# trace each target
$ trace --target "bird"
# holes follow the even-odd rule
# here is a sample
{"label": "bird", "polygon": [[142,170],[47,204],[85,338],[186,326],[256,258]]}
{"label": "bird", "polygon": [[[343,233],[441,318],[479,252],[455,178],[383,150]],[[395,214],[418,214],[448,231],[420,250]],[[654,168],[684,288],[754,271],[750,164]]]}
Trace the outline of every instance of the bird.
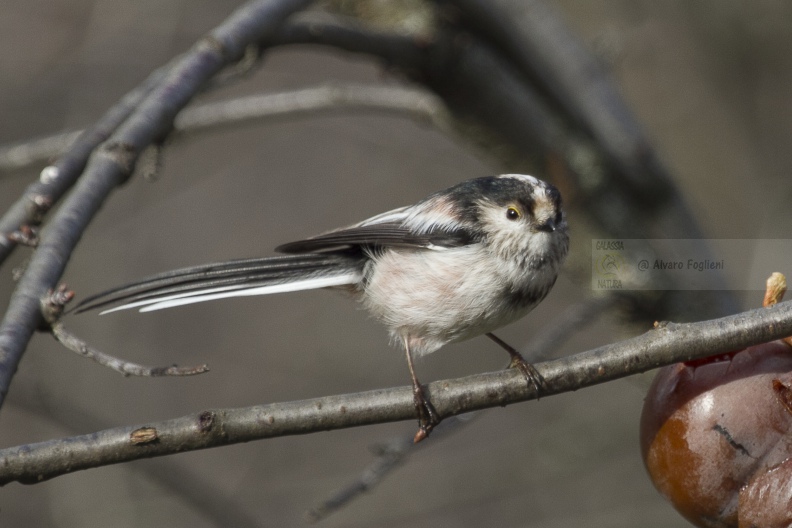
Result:
{"label": "bird", "polygon": [[509,352],[512,366],[520,369],[539,394],[542,381],[535,369],[514,349],[491,332],[524,317],[544,299],[554,285],[569,248],[568,226],[558,188],[537,178],[519,173],[472,178],[431,194],[414,204],[394,209],[355,224],[275,247],[279,255],[207,264],[166,272],[89,296],[73,308],[78,313],[103,308],[102,314],[129,309],[146,312],[226,298],[327,288],[345,290],[388,328],[392,340],[403,348],[407,360],[419,428],[413,441],[423,441],[442,420],[417,378],[413,357],[429,354],[448,344],[486,335]]}

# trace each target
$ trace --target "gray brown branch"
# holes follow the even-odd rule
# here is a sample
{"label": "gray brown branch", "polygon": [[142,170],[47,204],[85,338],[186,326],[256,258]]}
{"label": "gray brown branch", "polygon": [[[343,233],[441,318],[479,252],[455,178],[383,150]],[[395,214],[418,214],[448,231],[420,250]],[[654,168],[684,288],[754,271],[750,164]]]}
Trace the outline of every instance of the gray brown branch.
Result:
{"label": "gray brown branch", "polygon": [[[160,140],[170,131],[175,116],[209,80],[225,66],[241,58],[247,47],[275,31],[287,16],[309,4],[309,0],[261,0],[246,4],[184,54],[150,90],[123,122],[93,154],[71,193],[52,218],[43,234],[26,270],[12,296],[0,327],[0,407],[4,400],[19,363],[32,335],[41,323],[40,300],[60,279],[71,254],[87,226],[108,196],[131,175],[140,153],[151,144]],[[2,231],[16,231],[16,227]]]}
{"label": "gray brown branch", "polygon": [[[621,97],[615,85],[595,63],[583,46],[550,11],[534,0],[524,6],[520,1],[503,0],[496,3],[468,0],[453,5],[463,11],[462,21],[439,28],[431,41],[378,32],[338,20],[324,21],[288,21],[265,45],[303,43],[318,44],[376,56],[437,93],[448,105],[456,133],[501,163],[505,170],[546,175],[563,189],[569,204],[582,204],[588,226],[599,238],[704,238],[688,207]],[[644,292],[632,292],[631,314],[637,319],[673,316],[687,320],[733,313],[739,308],[734,297],[726,287],[703,292],[694,297],[675,291],[675,277],[668,275],[648,302]],[[522,30],[515,22],[534,12],[560,33],[540,31],[530,36],[498,35],[498,28],[518,33]],[[607,102],[608,107],[595,112],[598,103],[580,99],[588,96],[586,77],[591,75],[596,85],[596,101]],[[610,129],[617,129],[619,141],[600,142]],[[550,75],[544,70],[552,67],[560,70]],[[503,38],[513,40],[512,47],[505,46]],[[629,168],[640,170],[635,174],[623,174]],[[492,10],[485,17],[479,10]]]}
{"label": "gray brown branch", "polygon": [[[340,488],[329,497],[306,512],[306,518],[312,522],[318,522],[346,506],[365,492],[375,487],[396,469],[405,463],[414,451],[428,444],[424,442],[415,444],[413,440],[414,434],[410,433],[379,444],[376,450],[377,458],[362,471],[358,478]],[[591,297],[568,308],[547,327],[537,334],[525,348],[521,347],[522,354],[528,361],[535,362],[549,358],[561,347],[568,338],[595,322],[614,305],[616,298],[610,295],[603,297]],[[469,413],[444,419],[434,430],[432,436],[432,444],[442,438],[461,430],[461,426],[470,423],[481,414]]]}
{"label": "gray brown branch", "polygon": [[[174,494],[180,502],[194,510],[203,520],[217,527],[252,528],[261,528],[260,524],[239,502],[238,496],[233,492],[218,489],[215,475],[202,473],[199,468],[181,463],[174,459],[167,459],[158,464],[133,464],[127,468],[146,479],[150,484]],[[107,425],[107,420],[93,413],[80,402],[70,399],[61,392],[35,385],[28,379],[15,385],[14,390],[9,397],[9,404],[16,408],[21,409],[70,434],[94,430]]]}
{"label": "gray brown branch", "polygon": [[[11,482],[34,483],[79,470],[140,459],[261,439],[331,430],[380,423],[414,419],[415,410],[410,386],[390,389],[233,409],[208,410],[162,422],[114,428],[90,434],[9,448],[0,451],[0,484]],[[723,353],[792,335],[792,302],[784,302],[768,308],[761,308],[718,319],[686,324],[662,323],[643,335],[571,356],[535,365],[547,384],[545,396],[575,390],[671,364]],[[532,399],[536,394],[526,383],[521,373],[512,369],[428,384],[428,393],[441,416],[452,416],[476,410],[502,406]]]}
{"label": "gray brown branch", "polygon": [[[384,86],[357,84],[328,84],[320,86],[267,94],[249,96],[185,108],[174,120],[174,132],[179,134],[192,133],[225,126],[231,126],[247,121],[265,121],[269,119],[293,117],[340,111],[372,111],[403,115],[429,123],[442,130],[447,130],[449,117],[442,100],[428,91],[400,86]],[[73,131],[6,147],[0,147],[0,173],[42,162],[66,152],[84,131]],[[45,176],[49,172],[60,174],[56,166],[50,166],[43,171]]]}
{"label": "gray brown branch", "polygon": [[[4,234],[18,231],[22,226],[40,224],[53,205],[58,202],[77,180],[95,149],[110,136],[162,79],[169,66],[165,66],[152,73],[147,80],[126,95],[91,127],[78,133],[73,132],[44,139],[33,144],[25,144],[6,148],[0,155],[5,157],[5,166],[16,166],[29,164],[32,158],[62,154],[54,163],[43,170],[38,180],[28,186],[21,197],[0,217],[0,264],[10,255],[16,245],[14,241],[8,238]],[[68,150],[56,152],[64,143],[68,143]]]}
{"label": "gray brown branch", "polygon": [[257,120],[343,110],[363,110],[395,113],[409,116],[426,121],[443,130],[447,129],[448,116],[442,100],[434,94],[421,90],[396,86],[376,86],[356,84],[338,85],[328,85],[279,93],[252,96],[186,109],[176,118],[175,127],[177,132],[191,132],[213,127],[230,125],[249,120]]}
{"label": "gray brown branch", "polygon": [[[630,190],[609,177],[596,178],[600,186],[584,185],[588,167],[575,167],[582,151],[602,159],[587,131],[575,130],[547,103],[545,93],[528,82],[532,72],[521,71],[525,64],[500,55],[498,48],[479,38],[467,38],[466,28],[443,27],[432,42],[356,30],[336,25],[291,25],[279,30],[287,15],[309,3],[304,0],[274,0],[247,4],[160,75],[155,75],[135,97],[134,105],[118,107],[118,117],[64,157],[76,160],[69,166],[86,167],[76,188],[45,230],[38,247],[9,304],[9,309],[0,325],[0,405],[5,395],[16,367],[40,319],[37,300],[58,281],[73,249],[92,217],[114,188],[130,175],[142,151],[169,133],[176,115],[220,68],[239,59],[253,43],[318,42],[381,56],[442,95],[460,121],[476,122],[502,138],[513,149],[541,161],[558,156],[579,181],[571,183],[610,237],[644,237],[652,234],[651,222],[644,217],[661,218],[664,225],[658,227],[666,236],[687,237],[698,232],[693,221],[676,192],[649,194],[660,201],[651,208],[630,196]],[[37,223],[61,195],[60,191],[39,193],[33,187],[0,221],[0,232],[16,232],[24,223]],[[689,301],[652,303],[654,313],[684,314],[685,318],[723,310],[732,304],[727,291],[701,294],[702,305],[693,307]],[[70,186],[59,171],[45,171],[44,184]],[[0,262],[11,250],[15,242],[0,236]],[[492,6],[506,13],[517,4],[500,3]],[[556,45],[552,39],[531,46]],[[90,151],[94,154],[88,166],[84,166]],[[101,148],[94,148],[106,138]]]}
{"label": "gray brown branch", "polygon": [[209,372],[207,364],[190,367],[179,367],[175,365],[164,367],[157,367],[145,366],[117,358],[101,351],[89,345],[84,341],[67,330],[62,323],[58,322],[51,326],[52,336],[66,348],[80,355],[118,372],[125,376],[153,377],[170,376],[190,376]]}
{"label": "gray brown branch", "polygon": [[76,131],[66,132],[42,138],[11,145],[0,147],[0,173],[18,170],[39,163],[45,162],[58,156],[67,151],[75,142],[84,131]]}

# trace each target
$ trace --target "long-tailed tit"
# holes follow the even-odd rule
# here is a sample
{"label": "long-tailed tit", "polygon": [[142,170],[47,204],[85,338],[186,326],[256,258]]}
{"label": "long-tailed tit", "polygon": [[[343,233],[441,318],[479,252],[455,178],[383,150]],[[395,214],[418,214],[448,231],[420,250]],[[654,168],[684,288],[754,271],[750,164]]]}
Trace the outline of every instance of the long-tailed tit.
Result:
{"label": "long-tailed tit", "polygon": [[[217,299],[322,288],[346,289],[387,326],[394,341],[400,342],[406,352],[420,428],[414,441],[424,439],[441,420],[416,378],[412,356],[433,352],[447,344],[486,334],[510,352],[513,364],[532,377],[534,371],[517,352],[490,333],[526,315],[549,293],[568,250],[568,230],[557,188],[531,176],[508,174],[469,180],[430,195],[417,203],[381,214],[359,223],[275,248],[286,255],[233,261],[174,270],[92,296],[79,303],[77,311],[106,308],[103,313],[132,308],[145,312]],[[538,390],[537,377],[529,378]]]}

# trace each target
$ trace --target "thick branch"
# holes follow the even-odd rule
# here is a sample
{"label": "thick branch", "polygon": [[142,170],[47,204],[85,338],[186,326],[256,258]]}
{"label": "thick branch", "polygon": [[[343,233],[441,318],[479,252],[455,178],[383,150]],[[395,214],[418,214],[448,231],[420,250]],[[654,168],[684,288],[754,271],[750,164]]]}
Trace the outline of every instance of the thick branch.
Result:
{"label": "thick branch", "polygon": [[262,39],[294,11],[308,4],[309,0],[263,0],[247,4],[185,54],[114,133],[101,149],[94,154],[71,195],[65,201],[43,233],[38,247],[14,293],[0,328],[0,406],[4,400],[19,362],[30,339],[41,319],[39,301],[60,279],[70,256],[86,227],[112,190],[128,178],[140,153],[150,144],[162,138],[170,129],[175,116],[201,88],[203,84],[225,65],[239,59],[247,46]]}
{"label": "thick branch", "polygon": [[[318,522],[346,506],[361,495],[378,485],[397,468],[405,463],[414,450],[427,445],[427,442],[413,443],[414,434],[410,433],[379,443],[374,450],[377,458],[354,480],[336,491],[327,499],[308,510],[305,516],[312,522]],[[521,347],[523,356],[533,363],[552,357],[568,338],[597,321],[615,302],[615,296],[592,297],[568,308],[548,326],[535,335],[527,346]],[[472,412],[467,414],[450,417],[442,421],[432,432],[432,444],[461,430],[461,426],[471,423],[482,414]]]}
{"label": "thick branch", "polygon": [[[0,484],[16,481],[34,483],[75,471],[133,460],[280,436],[301,434],[387,422],[414,419],[415,411],[411,387],[398,388],[234,409],[207,410],[197,414],[142,426],[116,428],[85,435],[0,450]],[[546,383],[544,396],[575,390],[674,363],[714,355],[792,335],[792,302],[784,302],[769,308],[762,308],[714,320],[684,324],[658,324],[655,329],[632,339],[604,346],[573,356],[536,365]],[[509,370],[431,383],[428,387],[434,406],[443,417],[534,399],[535,391],[526,384],[521,372]]]}
{"label": "thick branch", "polygon": [[260,42],[260,47],[267,48],[277,45],[302,44],[314,44],[327,45],[350,52],[361,53],[380,58],[388,65],[396,66],[400,69],[411,73],[420,74],[426,69],[426,63],[432,47],[431,42],[423,38],[367,29],[364,25],[350,24],[341,19],[324,17],[320,20],[313,20],[302,14],[283,25],[278,31]]}
{"label": "thick branch", "polygon": [[[252,528],[262,526],[240,504],[237,495],[233,491],[223,491],[218,489],[214,474],[204,474],[194,466],[180,463],[175,459],[168,459],[159,464],[133,464],[126,468],[135,472],[152,484],[172,494],[204,520],[217,527]],[[81,402],[70,400],[60,391],[51,391],[45,388],[23,381],[15,385],[14,390],[9,397],[8,403],[33,415],[57,428],[70,434],[75,434],[79,431],[89,431],[108,424],[105,419],[91,413]]]}
{"label": "thick branch", "polygon": [[451,3],[461,11],[466,25],[488,41],[502,49],[505,55],[523,71],[535,78],[559,103],[559,107],[573,116],[582,126],[593,134],[598,144],[617,166],[620,177],[647,202],[654,203],[674,192],[670,175],[657,158],[656,152],[625,102],[608,72],[588,50],[578,36],[572,33],[559,15],[542,0],[455,0]]}
{"label": "thick branch", "polygon": [[[507,169],[541,174],[549,172],[571,203],[583,204],[601,238],[704,238],[693,216],[633,118],[616,89],[577,40],[567,31],[555,36],[543,32],[513,44],[520,52],[504,53],[502,39],[494,30],[490,19],[481,39],[452,27],[439,31],[431,42],[369,30],[337,20],[321,22],[289,21],[273,40],[275,44],[314,43],[378,56],[438,93],[449,106],[458,132],[469,141],[480,144],[489,155],[496,154]],[[732,313],[739,308],[733,296],[725,287],[704,292],[694,298],[674,292],[674,276],[667,275],[665,284],[657,286],[664,293],[648,302],[634,303],[634,313],[643,310],[638,316],[669,314],[687,320]],[[535,78],[553,77],[553,83],[563,83],[566,94],[577,81],[577,97],[587,89],[580,76],[596,74],[597,100],[608,101],[608,109],[601,109],[601,115],[586,117],[584,126],[569,118],[569,112],[580,114],[594,111],[589,101],[585,112],[579,108],[583,103],[570,95],[554,101],[554,84],[540,84]],[[497,17],[512,32],[520,29],[507,21],[509,8],[525,16],[518,2],[500,1],[497,5],[471,0],[461,3],[474,13],[472,3],[491,12],[485,18]],[[536,73],[536,66],[525,57],[530,54],[556,57],[559,62],[542,65],[564,71]],[[618,145],[598,139],[608,127],[620,127]],[[530,1],[530,9],[541,10],[542,19],[551,24],[552,13]],[[625,176],[622,172],[627,166],[639,172]],[[560,20],[552,19],[552,27],[561,26]],[[590,131],[593,126],[599,127],[595,138]],[[644,294],[639,292],[632,297],[640,299]],[[611,150],[621,147],[618,155]]]}

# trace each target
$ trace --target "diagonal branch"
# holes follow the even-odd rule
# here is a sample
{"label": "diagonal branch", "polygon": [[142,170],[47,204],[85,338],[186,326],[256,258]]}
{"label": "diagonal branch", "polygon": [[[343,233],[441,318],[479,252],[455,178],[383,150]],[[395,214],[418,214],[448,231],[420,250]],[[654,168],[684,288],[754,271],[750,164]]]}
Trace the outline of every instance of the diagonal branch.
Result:
{"label": "diagonal branch", "polygon": [[87,130],[74,130],[32,140],[0,147],[0,173],[14,171],[55,158],[67,151]]}
{"label": "diagonal branch", "polygon": [[[166,65],[153,73],[140,85],[126,95],[91,127],[80,132],[73,132],[44,139],[38,142],[3,149],[0,155],[5,157],[5,164],[14,167],[29,163],[30,156],[49,156],[65,152],[55,163],[43,169],[39,180],[29,185],[21,196],[6,212],[0,219],[0,263],[4,262],[14,249],[15,243],[4,234],[18,231],[23,225],[38,225],[53,205],[58,202],[73,185],[84,169],[92,152],[113,133],[162,79],[170,65]],[[53,152],[57,148],[64,149]]]}
{"label": "diagonal branch", "polygon": [[[0,450],[0,485],[11,482],[34,483],[79,470],[134,460],[255,440],[412,419],[415,414],[411,387],[398,388],[233,409],[206,410],[196,414],[141,426],[125,426],[85,435]],[[792,302],[784,302],[768,308],[761,308],[718,319],[686,324],[658,323],[653,330],[632,339],[604,346],[572,356],[536,365],[546,383],[545,396],[571,391],[671,364],[714,355],[792,335]],[[428,387],[434,406],[443,417],[534,399],[535,391],[527,385],[521,373],[512,369],[431,383]]]}
{"label": "diagonal branch", "polygon": [[599,146],[618,167],[618,176],[634,190],[637,198],[653,204],[674,192],[671,176],[659,160],[656,152],[624,100],[612,78],[594,55],[587,50],[581,39],[570,30],[555,10],[542,0],[454,0],[453,4],[461,13],[465,25],[501,50],[506,57],[523,71],[533,76],[558,103],[560,107],[594,135]]}
{"label": "diagonal branch", "polygon": [[[457,6],[469,11],[465,18],[479,21],[472,27],[483,34],[471,33],[453,24],[438,30],[431,41],[408,36],[388,34],[335,19],[328,21],[290,20],[264,45],[317,44],[375,56],[439,94],[448,106],[456,134],[499,160],[509,172],[546,173],[561,187],[571,203],[581,204],[598,238],[704,238],[683,196],[679,193],[615,88],[578,41],[566,30],[556,35],[544,30],[513,44],[509,55],[502,52],[504,36],[497,36],[497,24],[507,24],[510,31],[516,31],[509,9],[521,17],[531,9],[540,14],[544,22],[560,29],[562,23],[537,2],[522,3],[505,0],[490,3],[479,0],[466,0]],[[643,293],[632,292],[634,317],[672,317],[691,320],[737,312],[739,305],[725,286],[692,297],[676,293],[674,276],[666,275],[659,295],[647,301]],[[578,100],[586,93],[585,75],[596,75],[597,95],[594,103]],[[601,142],[597,139],[608,134],[609,126],[618,129],[618,141]],[[544,69],[551,64],[562,70],[551,76]],[[485,18],[474,9],[493,10]],[[624,175],[625,167],[639,170],[636,174]],[[600,101],[608,106],[592,115]],[[581,119],[570,120],[570,111]]]}
{"label": "diagonal branch", "polygon": [[4,401],[17,366],[32,335],[41,321],[40,300],[60,279],[71,254],[85,229],[109,194],[129,177],[140,154],[147,146],[163,137],[170,131],[175,116],[214,74],[226,65],[239,59],[247,46],[274,31],[285,18],[308,4],[310,0],[260,0],[246,4],[181,57],[124,122],[94,154],[79,181],[43,233],[38,247],[11,298],[8,309],[0,326],[0,406]]}

